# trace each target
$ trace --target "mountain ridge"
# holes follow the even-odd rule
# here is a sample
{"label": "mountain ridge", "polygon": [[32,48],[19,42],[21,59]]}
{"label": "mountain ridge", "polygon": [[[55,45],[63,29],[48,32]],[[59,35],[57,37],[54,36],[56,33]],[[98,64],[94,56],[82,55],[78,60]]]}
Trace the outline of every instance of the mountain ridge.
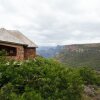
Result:
{"label": "mountain ridge", "polygon": [[47,58],[53,58],[63,63],[69,65],[67,66],[78,67],[83,66],[95,68],[95,69],[100,70],[100,43],[89,43],[85,44],[79,44],[63,45],[56,46],[54,47],[55,46],[51,47],[46,47],[38,50],[39,54],[40,55]]}

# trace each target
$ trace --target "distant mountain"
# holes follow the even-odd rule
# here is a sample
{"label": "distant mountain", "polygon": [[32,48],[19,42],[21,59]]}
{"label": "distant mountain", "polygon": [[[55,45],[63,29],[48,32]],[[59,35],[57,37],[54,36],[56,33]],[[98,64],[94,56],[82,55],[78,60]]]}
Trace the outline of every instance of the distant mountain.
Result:
{"label": "distant mountain", "polygon": [[77,67],[82,66],[86,66],[95,68],[99,70],[100,70],[100,43],[94,43],[92,44],[77,44],[69,45],[65,45],[61,51],[60,50],[59,54],[57,54],[55,58],[60,61],[68,65],[69,66]]}
{"label": "distant mountain", "polygon": [[71,45],[53,46],[42,46],[37,49],[37,51],[38,55],[48,58],[54,58],[65,64],[69,66],[76,67],[84,66],[91,67],[96,68],[94,69],[100,70],[100,43],[93,43],[91,44],[75,44]]}
{"label": "distant mountain", "polygon": [[37,50],[37,54],[44,57],[49,58],[55,57],[55,56],[59,54],[59,53],[63,48],[63,46],[40,46]]}

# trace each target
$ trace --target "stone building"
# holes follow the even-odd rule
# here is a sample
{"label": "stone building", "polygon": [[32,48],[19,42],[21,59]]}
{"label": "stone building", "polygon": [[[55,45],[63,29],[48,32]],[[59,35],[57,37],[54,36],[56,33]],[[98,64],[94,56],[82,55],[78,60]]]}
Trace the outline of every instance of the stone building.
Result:
{"label": "stone building", "polygon": [[7,30],[3,28],[1,28],[0,31],[0,50],[5,50],[7,53],[7,57],[11,58],[12,59],[18,60],[22,60],[30,58],[34,58],[36,55],[36,51],[37,45],[30,40],[26,37],[20,32],[15,30]]}

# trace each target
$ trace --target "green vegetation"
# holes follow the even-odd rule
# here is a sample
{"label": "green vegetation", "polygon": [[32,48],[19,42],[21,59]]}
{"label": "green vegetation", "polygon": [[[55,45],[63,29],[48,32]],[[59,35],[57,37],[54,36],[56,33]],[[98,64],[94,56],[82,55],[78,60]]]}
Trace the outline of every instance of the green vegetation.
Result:
{"label": "green vegetation", "polygon": [[82,78],[82,80],[84,80],[85,85],[91,84],[92,85],[98,85],[99,87],[100,83],[100,73],[95,71],[96,70],[92,70],[91,68],[84,67],[79,69],[80,75]]}
{"label": "green vegetation", "polygon": [[13,61],[8,61],[3,59],[3,60],[4,61],[0,60],[0,100],[81,100],[85,84],[94,84],[99,86],[100,85],[100,81],[99,74],[97,74],[94,70],[85,68],[76,69],[74,68],[67,68],[60,63],[52,59],[46,59],[41,57],[37,57],[37,58],[33,60],[29,60],[21,62]]}
{"label": "green vegetation", "polygon": [[84,44],[80,45],[73,45],[65,46],[58,55],[57,54],[55,58],[61,62],[67,65],[67,66],[78,67],[85,67],[83,66],[87,67],[91,67],[92,68],[100,71],[100,44]]}

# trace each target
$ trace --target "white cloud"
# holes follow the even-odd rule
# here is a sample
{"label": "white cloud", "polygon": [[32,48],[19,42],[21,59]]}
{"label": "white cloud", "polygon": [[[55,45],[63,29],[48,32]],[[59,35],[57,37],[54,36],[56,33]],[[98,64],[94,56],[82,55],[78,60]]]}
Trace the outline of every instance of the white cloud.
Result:
{"label": "white cloud", "polygon": [[0,27],[4,27],[8,29],[16,29],[22,32],[32,40],[36,42],[39,45],[49,45],[64,44],[77,43],[96,42],[100,42],[100,10],[99,12],[100,7],[100,5],[99,7],[100,1],[98,0],[0,0]]}

